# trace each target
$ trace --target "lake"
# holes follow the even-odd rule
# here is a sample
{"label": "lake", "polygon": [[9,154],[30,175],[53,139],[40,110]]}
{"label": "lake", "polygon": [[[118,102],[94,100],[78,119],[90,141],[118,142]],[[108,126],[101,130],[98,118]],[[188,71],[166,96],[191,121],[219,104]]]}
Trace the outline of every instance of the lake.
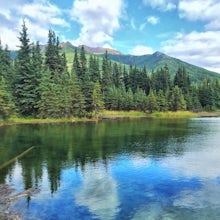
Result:
{"label": "lake", "polygon": [[105,120],[99,122],[29,125],[19,125],[0,127],[0,165],[22,153],[30,147],[35,147],[25,155],[0,170],[0,183],[10,184],[18,193],[30,188],[38,189],[36,193],[31,196],[19,199],[13,206],[16,211],[22,213],[23,219],[34,220],[40,219],[47,220],[57,219],[104,220],[128,220],[195,219],[220,219],[220,118],[201,118],[185,120],[145,119],[135,119]]}

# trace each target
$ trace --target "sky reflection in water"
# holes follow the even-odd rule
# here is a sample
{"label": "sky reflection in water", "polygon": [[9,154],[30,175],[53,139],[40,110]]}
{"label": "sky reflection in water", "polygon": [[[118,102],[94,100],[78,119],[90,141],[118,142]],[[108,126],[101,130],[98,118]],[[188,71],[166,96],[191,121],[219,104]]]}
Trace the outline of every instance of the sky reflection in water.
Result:
{"label": "sky reflection in water", "polygon": [[[166,123],[166,126],[170,128],[167,134],[167,139],[155,139],[151,136],[156,133],[151,133],[143,124],[140,124],[140,132],[136,131],[139,136],[133,134],[133,132],[122,134],[123,138],[127,140],[120,144],[121,150],[110,154],[106,154],[108,159],[98,158],[94,161],[88,161],[82,166],[75,166],[74,162],[65,163],[66,165],[62,167],[60,179],[57,183],[57,189],[51,194],[51,184],[47,164],[42,164],[43,168],[42,176],[38,184],[40,192],[32,197],[27,208],[27,199],[22,199],[15,205],[16,209],[24,211],[24,219],[99,219],[107,220],[116,219],[130,219],[134,220],[147,219],[220,219],[220,161],[219,157],[220,153],[220,119],[201,120],[193,120],[184,124],[175,124],[176,128],[170,134],[170,129],[174,127]],[[9,175],[6,175],[5,182],[12,183],[18,191],[22,190],[23,185],[22,166],[18,161]],[[151,145],[155,146],[154,143],[167,143],[165,155],[163,151],[157,154],[152,153]],[[117,135],[104,136],[109,144],[117,143],[115,139]],[[177,130],[188,130],[182,137]],[[158,132],[160,133],[164,127],[160,124]],[[95,144],[101,140],[91,138]],[[130,149],[130,145],[137,146],[136,151],[134,148]],[[142,150],[143,146],[149,150]]]}

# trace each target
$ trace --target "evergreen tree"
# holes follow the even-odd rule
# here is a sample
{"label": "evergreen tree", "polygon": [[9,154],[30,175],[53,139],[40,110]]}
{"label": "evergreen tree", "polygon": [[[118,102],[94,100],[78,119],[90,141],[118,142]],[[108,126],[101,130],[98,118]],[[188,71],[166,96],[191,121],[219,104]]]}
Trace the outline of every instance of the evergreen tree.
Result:
{"label": "evergreen tree", "polygon": [[200,86],[199,87],[199,98],[201,105],[203,108],[203,109],[208,111],[216,109],[215,108],[215,102],[214,95],[214,91],[212,87],[211,80],[209,79],[204,79]]}
{"label": "evergreen tree", "polygon": [[168,111],[168,105],[166,97],[163,91],[161,90],[159,90],[157,94],[156,100],[157,99],[158,110],[161,111]]}
{"label": "evergreen tree", "polygon": [[105,109],[112,110],[119,110],[119,95],[118,95],[119,93],[118,88],[117,88],[114,86],[110,87],[109,86],[108,93],[106,94],[105,105]]}
{"label": "evergreen tree", "polygon": [[81,117],[85,116],[85,98],[81,91],[80,86],[79,80],[78,79],[74,71],[72,70],[70,77],[69,85],[69,89],[71,97],[71,104],[70,115],[76,116],[77,117]]}
{"label": "evergreen tree", "polygon": [[184,66],[180,66],[177,71],[174,77],[174,86],[177,86],[182,90],[183,94],[187,94],[190,90],[190,81],[189,76],[186,72],[186,70]]}
{"label": "evergreen tree", "polygon": [[93,91],[92,97],[93,101],[93,109],[95,116],[99,116],[98,115],[102,110],[104,110],[104,104],[103,97],[101,91],[101,87],[98,81],[95,84]]}
{"label": "evergreen tree", "polygon": [[175,86],[172,93],[171,100],[171,110],[175,111],[182,110],[186,110],[186,102],[182,93],[181,89],[177,86]]}
{"label": "evergreen tree", "polygon": [[112,78],[113,76],[113,82],[116,88],[118,88],[122,85],[123,81],[122,78],[121,67],[116,63],[114,63],[113,66],[113,73]]}
{"label": "evergreen tree", "polygon": [[[85,53],[84,46],[82,46],[80,52],[80,73],[78,77],[80,81],[81,80],[83,82],[85,82],[83,81],[89,79],[88,80],[90,79],[87,78],[88,74],[87,69],[87,61]],[[86,79],[85,78],[86,78],[88,79]]]}
{"label": "evergreen tree", "polygon": [[139,83],[139,88],[140,88],[145,91],[145,94],[148,95],[150,90],[150,79],[147,72],[146,66],[145,65],[142,71],[141,69]]}
{"label": "evergreen tree", "polygon": [[0,77],[4,77],[8,92],[12,94],[14,89],[13,83],[14,81],[14,72],[12,60],[10,54],[10,50],[9,52],[7,44],[4,50],[1,44],[1,39],[0,41]]}
{"label": "evergreen tree", "polygon": [[147,108],[150,113],[151,113],[158,110],[158,107],[156,99],[155,92],[152,90],[151,89],[148,97],[148,104]]}
{"label": "evergreen tree", "polygon": [[75,48],[74,53],[74,57],[73,61],[72,72],[74,71],[74,72],[78,78],[79,80],[81,78],[80,74],[81,74],[80,64],[79,61],[77,48]]}
{"label": "evergreen tree", "polygon": [[39,117],[44,118],[58,118],[59,116],[59,114],[57,102],[57,87],[55,83],[54,82],[54,76],[52,79],[51,73],[48,69],[47,71],[45,71],[40,84],[41,97],[37,105],[37,106],[39,110]]}
{"label": "evergreen tree", "polygon": [[123,82],[125,86],[126,90],[127,92],[130,87],[130,78],[127,70],[126,69],[125,65],[124,64],[123,71],[123,75],[122,79],[123,77]]}
{"label": "evergreen tree", "polygon": [[0,118],[4,120],[8,119],[8,118],[14,114],[15,107],[13,102],[12,99],[11,94],[7,91],[7,87],[3,76],[0,76]]}
{"label": "evergreen tree", "polygon": [[31,64],[34,77],[33,79],[33,83],[35,86],[34,94],[35,104],[32,112],[35,117],[38,113],[38,109],[37,104],[39,102],[41,94],[40,93],[40,84],[43,73],[43,59],[41,53],[39,42],[37,42],[36,45],[33,45],[32,50]]}
{"label": "evergreen tree", "polygon": [[93,97],[92,97],[93,95],[94,83],[87,80],[84,80],[86,81],[82,84],[81,89],[82,92],[85,98],[85,107],[87,113],[88,111],[88,113],[93,111]]}
{"label": "evergreen tree", "polygon": [[128,111],[133,109],[134,107],[134,100],[133,93],[130,87],[126,93],[126,90],[124,86],[123,84],[121,87],[123,89],[122,92],[122,103],[121,101],[122,105],[121,110],[125,110]]}
{"label": "evergreen tree", "polygon": [[217,109],[220,109],[220,80],[215,80],[213,83],[214,93],[215,105]]}
{"label": "evergreen tree", "polygon": [[147,97],[145,93],[142,89],[138,88],[135,93],[134,96],[134,109],[137,110],[146,112],[145,111],[147,110],[147,106],[148,102],[147,101]]}
{"label": "evergreen tree", "polygon": [[61,55],[60,52],[59,39],[53,31],[49,30],[48,36],[48,40],[45,53],[45,66],[51,71],[52,75],[52,78],[55,73],[56,72],[60,73],[65,72],[66,65],[65,64],[65,55]]}
{"label": "evergreen tree", "polygon": [[28,37],[27,30],[25,23],[26,22],[23,22],[22,28],[19,39],[21,44],[19,47],[16,63],[15,88],[15,92],[14,92],[16,103],[19,113],[23,116],[28,116],[33,115],[33,112],[35,112],[36,96],[36,78],[31,61],[31,54],[30,41]]}
{"label": "evergreen tree", "polygon": [[89,62],[89,78],[90,78],[92,82],[97,83],[95,82],[100,81],[99,63],[98,58],[94,57],[96,56],[90,55]]}
{"label": "evergreen tree", "polygon": [[103,56],[102,67],[102,73],[101,86],[103,94],[104,94],[104,98],[108,98],[106,96],[109,88],[112,87],[113,83],[112,84],[111,66],[108,56],[108,54],[106,50],[104,57]]}
{"label": "evergreen tree", "polygon": [[164,66],[164,67],[160,69],[155,72],[152,72],[151,77],[151,84],[153,89],[157,92],[160,90],[162,90],[165,94],[165,92],[170,90],[171,84],[170,78],[169,69],[167,65]]}

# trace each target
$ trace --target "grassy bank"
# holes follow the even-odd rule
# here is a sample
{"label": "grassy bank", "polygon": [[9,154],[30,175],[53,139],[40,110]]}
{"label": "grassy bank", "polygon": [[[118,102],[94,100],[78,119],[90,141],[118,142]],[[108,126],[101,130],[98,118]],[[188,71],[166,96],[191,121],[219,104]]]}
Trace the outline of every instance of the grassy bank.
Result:
{"label": "grassy bank", "polygon": [[96,119],[80,118],[72,117],[70,118],[61,118],[57,119],[51,118],[42,119],[30,118],[11,118],[6,121],[0,120],[0,126],[5,125],[23,124],[35,124],[58,123],[78,122],[89,121],[93,121]]}
{"label": "grassy bank", "polygon": [[157,118],[191,118],[198,117],[198,114],[187,111],[168,112],[160,112],[148,113],[136,111],[109,111],[105,110],[107,111],[103,111],[102,116],[104,118],[109,118],[131,117],[140,117]]}
{"label": "grassy bank", "polygon": [[[195,113],[187,111],[167,112],[161,112],[147,113],[139,111],[113,111],[105,110],[100,114],[99,119],[108,119],[125,118],[130,118],[143,117],[155,119],[177,119],[186,118],[205,117],[220,117],[220,111],[214,112],[205,112]],[[53,119],[49,118],[45,119],[27,118],[11,118],[6,121],[0,120],[0,126],[6,125],[23,124],[33,124],[54,123],[61,123],[76,122],[80,122],[97,121],[98,119],[96,118],[82,118],[70,117],[72,118],[67,118]]]}

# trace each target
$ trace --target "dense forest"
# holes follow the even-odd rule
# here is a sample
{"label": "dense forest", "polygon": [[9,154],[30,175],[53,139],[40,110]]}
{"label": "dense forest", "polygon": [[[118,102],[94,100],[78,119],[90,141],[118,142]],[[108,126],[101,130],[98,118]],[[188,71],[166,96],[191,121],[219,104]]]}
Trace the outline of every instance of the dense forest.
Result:
{"label": "dense forest", "polygon": [[104,57],[99,57],[91,54],[88,59],[83,46],[80,50],[75,49],[74,57],[71,66],[67,65],[66,56],[61,50],[59,39],[53,31],[49,30],[46,48],[43,54],[38,43],[31,43],[28,35],[28,31],[24,22],[19,37],[20,44],[17,57],[12,59],[7,46],[4,49],[0,41],[0,118],[4,120],[14,116],[25,117],[45,118],[82,117],[91,117],[98,116],[103,109],[112,110],[137,110],[146,112],[163,111],[176,111],[180,110],[199,111],[203,110],[212,111],[220,108],[220,80],[214,80],[206,79],[198,83],[192,83],[184,67],[179,66],[173,79],[170,75],[168,65],[148,74],[147,67],[141,68],[134,66],[127,66],[110,60],[106,51]]}

